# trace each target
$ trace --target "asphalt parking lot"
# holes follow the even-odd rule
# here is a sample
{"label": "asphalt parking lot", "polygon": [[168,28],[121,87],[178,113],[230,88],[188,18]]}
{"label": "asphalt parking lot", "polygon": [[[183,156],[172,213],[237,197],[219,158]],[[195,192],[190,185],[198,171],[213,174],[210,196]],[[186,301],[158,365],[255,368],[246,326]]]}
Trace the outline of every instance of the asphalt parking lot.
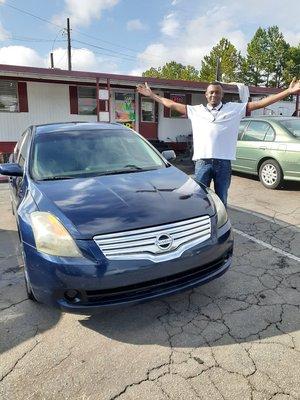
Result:
{"label": "asphalt parking lot", "polygon": [[273,400],[300,399],[300,196],[299,184],[289,184],[284,190],[272,191],[263,188],[257,179],[234,175],[229,200],[229,211],[235,234],[235,248],[232,268],[218,280],[185,293],[142,305],[102,313],[92,317],[63,314],[58,311],[33,303],[26,299],[20,262],[16,227],[10,208],[7,183],[0,184],[0,201],[1,211],[0,234],[0,398],[7,400],[30,399],[78,399],[123,400],[136,399]]}

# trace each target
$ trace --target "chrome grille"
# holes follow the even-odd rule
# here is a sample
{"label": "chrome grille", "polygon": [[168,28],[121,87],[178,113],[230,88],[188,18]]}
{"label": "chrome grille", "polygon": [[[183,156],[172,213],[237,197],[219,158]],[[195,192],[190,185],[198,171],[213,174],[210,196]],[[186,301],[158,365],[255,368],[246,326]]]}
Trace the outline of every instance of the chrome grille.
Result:
{"label": "chrome grille", "polygon": [[186,250],[195,245],[205,241],[211,237],[211,222],[209,216],[202,216],[196,218],[159,226],[128,231],[95,236],[93,239],[107,258],[113,260],[123,260],[148,259],[156,262],[163,261],[179,257]]}

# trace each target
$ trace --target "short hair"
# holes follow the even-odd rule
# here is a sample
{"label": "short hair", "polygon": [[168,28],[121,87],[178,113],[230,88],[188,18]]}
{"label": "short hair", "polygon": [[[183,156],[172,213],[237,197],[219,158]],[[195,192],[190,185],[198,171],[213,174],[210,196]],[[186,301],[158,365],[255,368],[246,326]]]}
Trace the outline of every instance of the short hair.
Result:
{"label": "short hair", "polygon": [[217,81],[212,81],[211,83],[210,81],[207,87],[211,85],[217,85],[221,87],[223,90],[223,86],[221,82]]}

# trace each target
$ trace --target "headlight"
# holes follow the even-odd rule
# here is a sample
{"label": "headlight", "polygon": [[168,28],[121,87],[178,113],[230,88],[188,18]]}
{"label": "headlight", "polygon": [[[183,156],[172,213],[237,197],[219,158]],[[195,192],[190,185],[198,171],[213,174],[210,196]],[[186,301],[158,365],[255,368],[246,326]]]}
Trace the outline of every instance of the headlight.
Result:
{"label": "headlight", "polygon": [[207,187],[208,193],[212,199],[215,205],[217,214],[217,227],[219,228],[225,224],[227,222],[228,218],[227,212],[225,207],[223,203],[213,190]]}
{"label": "headlight", "polygon": [[55,216],[47,212],[33,212],[30,216],[37,250],[44,253],[56,256],[69,257],[82,257],[82,255],[70,234],[68,232]]}

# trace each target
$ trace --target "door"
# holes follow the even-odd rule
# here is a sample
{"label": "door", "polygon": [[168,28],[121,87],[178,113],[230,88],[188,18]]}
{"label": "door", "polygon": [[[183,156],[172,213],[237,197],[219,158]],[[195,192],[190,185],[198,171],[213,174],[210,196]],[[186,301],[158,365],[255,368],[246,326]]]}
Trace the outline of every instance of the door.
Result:
{"label": "door", "polygon": [[139,127],[139,133],[148,139],[158,139],[158,105],[153,99],[146,97],[140,96],[139,98],[140,109],[139,118],[140,122]]}
{"label": "door", "polygon": [[244,131],[237,145],[236,160],[234,165],[235,169],[241,171],[256,174],[258,161],[265,156],[267,148],[265,137],[273,136],[274,134],[273,129],[268,122],[258,121],[251,121]]}

